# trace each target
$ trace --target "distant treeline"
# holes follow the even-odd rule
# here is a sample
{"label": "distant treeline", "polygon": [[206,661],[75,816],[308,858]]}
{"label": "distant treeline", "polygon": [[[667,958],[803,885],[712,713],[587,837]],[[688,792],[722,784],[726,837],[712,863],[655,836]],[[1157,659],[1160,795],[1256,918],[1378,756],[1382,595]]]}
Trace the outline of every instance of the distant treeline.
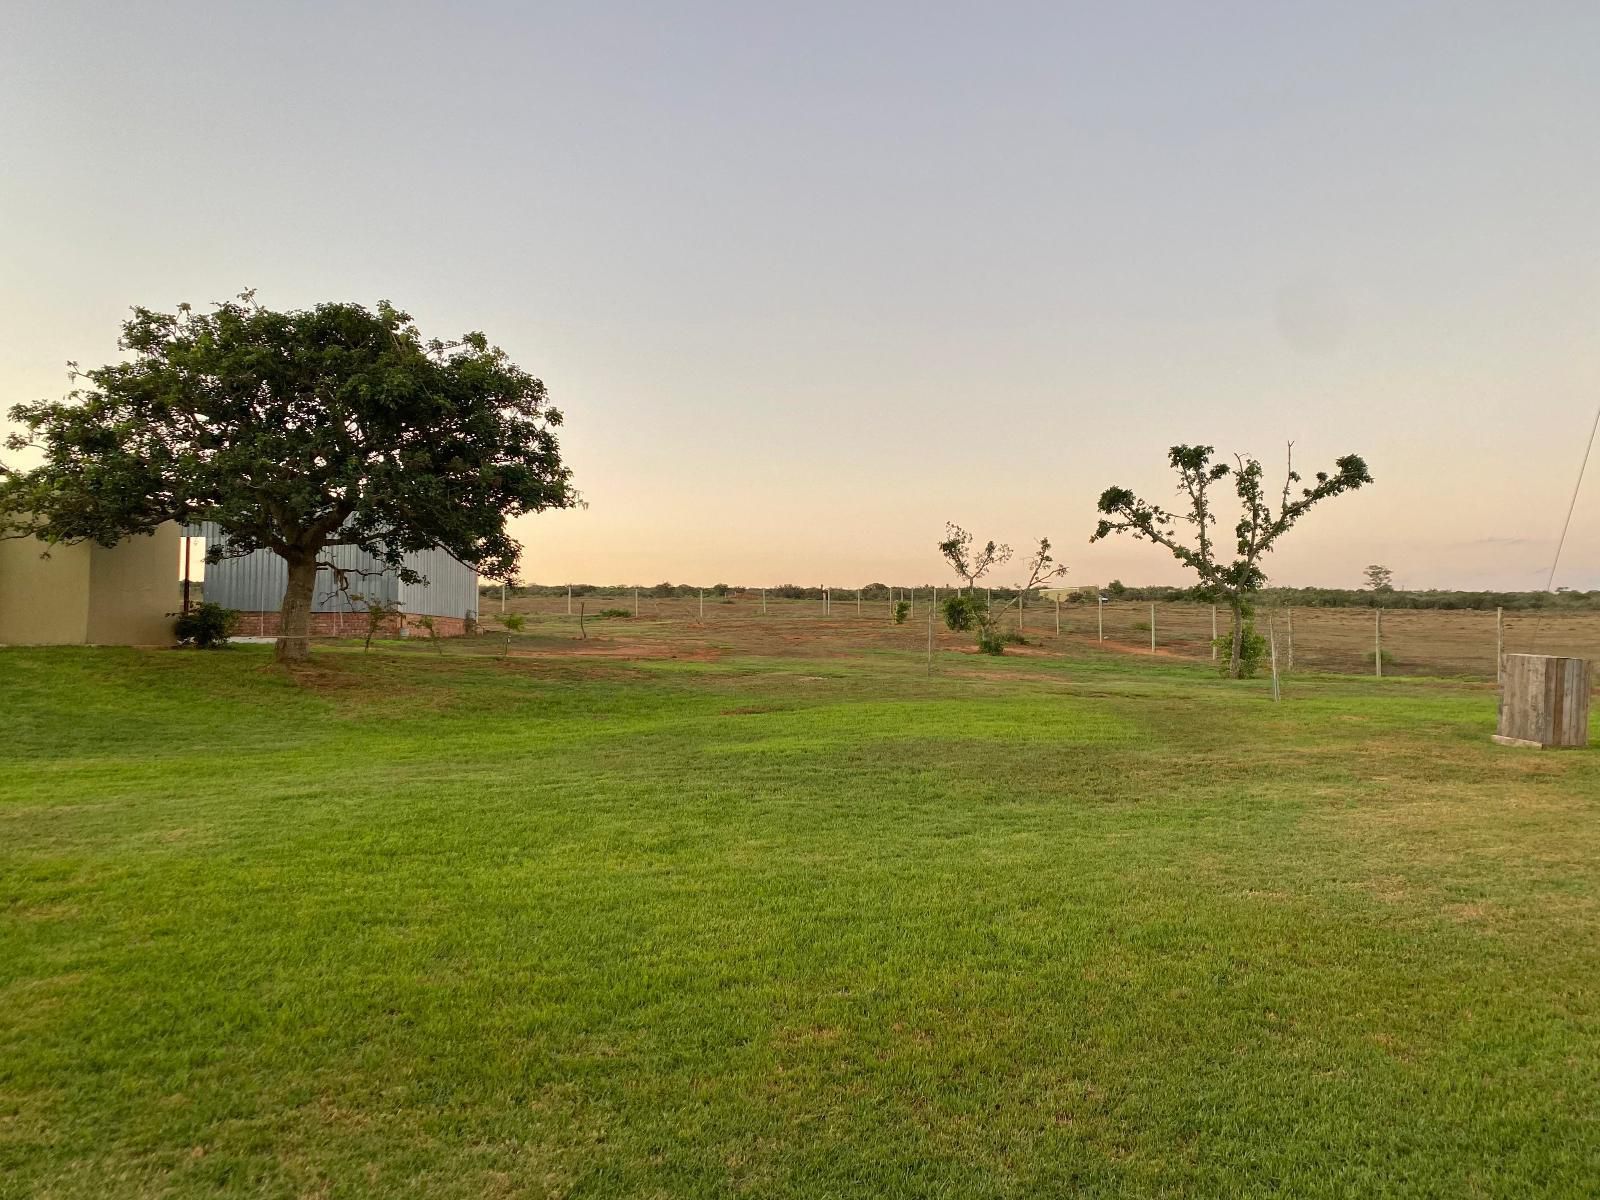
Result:
{"label": "distant treeline", "polygon": [[[1293,607],[1368,608],[1451,610],[1557,610],[1600,610],[1600,591],[1512,592],[1489,591],[1302,588],[1267,588],[1261,594],[1262,601]],[[1199,588],[1129,587],[1115,579],[1102,590],[1109,600],[1210,602],[1211,597]],[[1095,590],[1085,589],[1091,601]]]}
{"label": "distant treeline", "polygon": [[[1264,602],[1299,607],[1465,610],[1600,610],[1600,591],[1512,592],[1487,591],[1302,588],[1274,588],[1260,594]],[[1130,587],[1115,579],[1103,588],[1067,587],[1030,591],[1029,600],[1058,595],[1067,604],[1093,604],[1100,593],[1109,600],[1210,603],[1212,598],[1201,588],[1157,587]],[[718,583],[707,586],[662,582],[653,586],[570,584],[573,597],[597,594],[612,596],[631,594],[634,590],[649,598],[695,598],[703,590],[708,597],[757,597],[763,589]],[[764,589],[770,599],[821,600],[824,588],[787,584]],[[522,597],[566,597],[569,585],[526,584],[509,589],[511,595]],[[891,586],[874,582],[859,589],[864,600],[886,601],[891,597]],[[1008,602],[1016,598],[1017,589],[997,586],[991,590],[994,600]],[[853,599],[857,589],[835,587],[830,589],[836,600]],[[499,595],[499,584],[483,584],[483,593]],[[917,585],[918,595],[928,594],[933,584]],[[941,596],[953,590],[953,584],[938,584]],[[907,588],[894,587],[895,596],[904,596]]]}

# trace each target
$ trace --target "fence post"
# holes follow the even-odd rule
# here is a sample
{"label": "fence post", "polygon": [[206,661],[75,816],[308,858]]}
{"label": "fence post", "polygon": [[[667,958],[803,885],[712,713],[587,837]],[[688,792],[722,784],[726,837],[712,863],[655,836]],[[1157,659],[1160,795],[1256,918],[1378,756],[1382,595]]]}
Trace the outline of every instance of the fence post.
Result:
{"label": "fence post", "polygon": [[1104,596],[1097,593],[1097,617],[1098,639],[1102,644],[1104,640],[1103,619],[1103,614]]}
{"label": "fence post", "polygon": [[1382,678],[1381,618],[1383,609],[1380,607],[1375,610],[1375,674],[1377,678]]}
{"label": "fence post", "polygon": [[934,608],[930,604],[927,614],[927,672],[931,676],[932,671],[934,631],[933,622]]}
{"label": "fence post", "polygon": [[862,610],[862,591],[859,587],[857,590],[857,610],[858,618],[861,614]]}
{"label": "fence post", "polygon": [[570,583],[567,588],[566,614],[570,616],[572,613],[572,591]]}
{"label": "fence post", "polygon": [[698,590],[699,615],[699,619],[703,621],[704,615],[704,588]]}
{"label": "fence post", "polygon": [[506,611],[507,586],[504,580],[502,581],[500,601],[500,611],[503,615]]}
{"label": "fence post", "polygon": [[1496,654],[1497,668],[1496,673],[1497,685],[1503,682],[1504,664],[1504,638],[1503,607],[1496,607]]}
{"label": "fence post", "polygon": [[1292,606],[1286,609],[1287,631],[1287,657],[1285,673],[1292,674],[1294,669],[1294,644],[1293,611]]}
{"label": "fence post", "polygon": [[1151,654],[1156,653],[1157,644],[1156,635],[1156,607],[1153,602],[1150,606],[1150,614]]}
{"label": "fence post", "polygon": [[1216,641],[1218,636],[1217,619],[1217,607],[1214,602],[1211,606],[1211,631],[1212,635],[1211,646],[1211,657],[1213,662],[1217,662],[1218,652]]}
{"label": "fence post", "polygon": [[915,588],[913,587],[907,591],[907,598],[909,606],[908,611],[908,617],[914,617],[914,610]]}
{"label": "fence post", "polygon": [[761,611],[764,616],[767,612],[767,592],[765,588],[761,588]]}
{"label": "fence post", "polygon": [[640,616],[640,598],[639,589],[634,588],[634,613],[636,619]]}
{"label": "fence post", "polygon": [[1059,637],[1061,632],[1060,623],[1060,600],[1059,595],[1055,599],[1055,627],[1056,636]]}
{"label": "fence post", "polygon": [[1020,637],[1025,631],[1025,598],[1023,594],[1019,592],[1018,597],[1018,631]]}
{"label": "fence post", "polygon": [[1281,701],[1281,696],[1275,640],[1275,614],[1269,613],[1269,647],[1272,677],[1272,698],[1274,702]]}

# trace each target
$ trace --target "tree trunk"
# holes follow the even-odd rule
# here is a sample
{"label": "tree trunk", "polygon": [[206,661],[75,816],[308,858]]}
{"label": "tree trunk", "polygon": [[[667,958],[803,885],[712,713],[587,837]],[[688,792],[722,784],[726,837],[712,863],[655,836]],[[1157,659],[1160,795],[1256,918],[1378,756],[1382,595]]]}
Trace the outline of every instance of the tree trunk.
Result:
{"label": "tree trunk", "polygon": [[280,611],[280,630],[275,646],[274,660],[281,663],[306,662],[309,658],[309,641],[311,613],[317,569],[317,553],[287,558],[287,581]]}
{"label": "tree trunk", "polygon": [[1241,671],[1242,647],[1244,624],[1244,610],[1242,601],[1235,598],[1229,600],[1232,611],[1232,633],[1229,672],[1229,678],[1239,679]]}

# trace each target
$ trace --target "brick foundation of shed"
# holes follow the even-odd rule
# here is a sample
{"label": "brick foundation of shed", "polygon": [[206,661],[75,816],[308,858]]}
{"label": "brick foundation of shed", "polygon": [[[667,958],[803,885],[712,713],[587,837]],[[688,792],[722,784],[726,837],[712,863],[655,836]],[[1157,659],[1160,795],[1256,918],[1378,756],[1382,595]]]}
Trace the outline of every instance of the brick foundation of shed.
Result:
{"label": "brick foundation of shed", "polygon": [[[310,616],[310,632],[313,637],[365,637],[368,627],[365,613],[329,612],[313,612]],[[241,637],[277,637],[281,626],[280,613],[275,612],[241,612],[234,634]],[[407,614],[385,619],[380,625],[378,635],[385,638],[404,637],[428,637],[428,630],[420,626],[418,615]],[[468,634],[467,620],[459,617],[435,616],[431,619],[438,637],[458,637]]]}

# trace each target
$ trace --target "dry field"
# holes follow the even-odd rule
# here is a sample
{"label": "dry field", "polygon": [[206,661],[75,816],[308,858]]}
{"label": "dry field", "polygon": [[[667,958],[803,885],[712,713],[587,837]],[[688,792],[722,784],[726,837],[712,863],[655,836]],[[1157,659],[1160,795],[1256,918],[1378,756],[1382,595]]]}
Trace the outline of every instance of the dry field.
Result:
{"label": "dry field", "polygon": [[[702,612],[697,598],[662,598],[639,592],[639,618],[595,620],[595,613],[608,609],[635,610],[632,591],[595,593],[573,598],[570,617],[565,597],[511,597],[507,610],[529,616],[528,632],[567,636],[576,633],[581,609],[588,637],[626,649],[680,653],[699,648],[768,654],[846,652],[865,648],[900,649],[927,642],[927,591],[919,593],[908,625],[895,627],[886,600],[858,602],[849,592],[836,593],[827,614],[820,601],[767,598],[765,614],[758,592],[734,592],[720,599],[707,594]],[[1493,611],[1390,610],[1381,615],[1385,675],[1444,676],[1490,679],[1495,675],[1496,618]],[[1261,612],[1257,622],[1264,633],[1271,616],[1283,670],[1292,667],[1295,672],[1373,673],[1376,612],[1368,609],[1300,608]],[[1102,644],[1109,653],[1150,654],[1152,605],[1139,602],[1107,602],[1101,614],[1091,605],[1061,604],[1058,616],[1053,602],[1028,606],[1021,621],[1028,644],[1011,653],[1048,653],[1055,647],[1081,652],[1085,643]],[[1549,615],[1518,613],[1505,616],[1505,652],[1572,655],[1600,660],[1600,613]],[[1162,602],[1154,605],[1156,654],[1203,660],[1211,655],[1212,610],[1208,605]],[[972,639],[935,625],[935,646],[948,650],[970,647]],[[498,630],[499,597],[485,592],[482,611],[487,630]],[[1007,629],[1018,626],[1015,607],[1004,615]],[[1217,611],[1218,629],[1227,628],[1227,610]]]}

